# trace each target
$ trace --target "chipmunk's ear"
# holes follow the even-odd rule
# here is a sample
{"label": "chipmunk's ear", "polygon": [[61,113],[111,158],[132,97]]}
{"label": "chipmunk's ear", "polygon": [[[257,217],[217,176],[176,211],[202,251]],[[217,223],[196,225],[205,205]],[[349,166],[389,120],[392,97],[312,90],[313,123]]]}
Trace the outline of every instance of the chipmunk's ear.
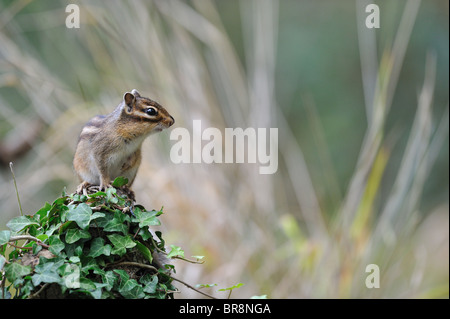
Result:
{"label": "chipmunk's ear", "polygon": [[123,97],[124,102],[128,108],[128,112],[132,112],[131,111],[135,102],[135,95],[129,92],[126,92]]}
{"label": "chipmunk's ear", "polygon": [[134,88],[131,92],[136,98],[141,97],[140,93],[135,89]]}

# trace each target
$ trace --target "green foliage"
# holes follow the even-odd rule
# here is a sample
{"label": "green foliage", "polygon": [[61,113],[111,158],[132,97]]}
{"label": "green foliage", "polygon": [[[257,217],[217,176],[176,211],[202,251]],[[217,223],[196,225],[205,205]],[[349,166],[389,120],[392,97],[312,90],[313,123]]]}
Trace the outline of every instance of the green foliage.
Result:
{"label": "green foliage", "polygon": [[[199,284],[195,288],[181,280],[173,277],[171,272],[175,273],[175,266],[167,263],[172,258],[180,259],[188,262],[202,264],[204,256],[191,256],[197,260],[186,259],[184,250],[180,246],[170,245],[170,251],[166,252],[164,240],[160,231],[154,231],[154,236],[150,227],[162,225],[158,217],[164,212],[155,210],[147,211],[142,205],[133,205],[133,201],[127,196],[128,189],[114,188],[126,185],[126,179],[118,178],[106,192],[97,192],[85,195],[73,194],[68,195],[64,193],[51,204],[47,203],[32,216],[21,216],[14,218],[6,224],[11,229],[0,231],[0,299],[7,298],[88,298],[103,299],[112,298],[143,299],[154,298],[161,299],[172,298],[177,289],[171,283],[175,280],[208,297],[215,298],[196,288],[212,288],[218,284]],[[228,299],[233,290],[244,285],[240,283],[217,291],[228,291]]]}
{"label": "green foliage", "polygon": [[108,238],[114,246],[114,247],[111,252],[112,254],[116,254],[120,256],[124,255],[126,252],[128,248],[132,248],[137,245],[136,244],[129,236],[124,236],[116,234],[112,234],[107,236]]}
{"label": "green foliage", "polygon": [[180,257],[184,257],[184,251],[179,246],[171,245],[171,250],[168,255],[169,258],[178,256]]}
{"label": "green foliage", "polygon": [[0,231],[0,245],[4,245],[5,243],[9,242],[10,236],[10,231],[6,230],[4,231]]}
{"label": "green foliage", "polygon": [[97,218],[106,216],[102,213],[95,213],[93,214],[91,209],[87,204],[83,203],[82,203],[78,205],[69,205],[69,210],[67,213],[66,219],[69,221],[75,221],[81,229],[87,229],[91,221]]}
{"label": "green foliage", "polygon": [[24,276],[29,274],[31,271],[31,267],[29,266],[24,266],[20,264],[16,263],[10,263],[5,266],[5,275],[7,279],[11,282],[14,282]]}
{"label": "green foliage", "polygon": [[239,288],[245,284],[242,283],[238,283],[234,285],[233,286],[217,290],[220,292],[227,291],[229,292],[228,297],[229,299],[233,290]]}
{"label": "green foliage", "polygon": [[12,231],[17,232],[21,231],[22,230],[26,227],[32,225],[39,225],[39,223],[33,220],[33,217],[29,216],[20,216],[13,219],[7,223],[7,227],[11,229]]}
{"label": "green foliage", "polygon": [[137,206],[134,212],[135,218],[133,218],[132,222],[137,222],[139,223],[139,227],[152,226],[159,226],[160,222],[157,217],[158,216],[163,213],[161,212],[163,211],[156,212],[158,211],[150,211],[152,212],[143,211],[138,207]]}
{"label": "green foliage", "polygon": [[218,285],[215,283],[211,283],[213,284],[198,284],[197,283],[196,288],[210,288]]}
{"label": "green foliage", "polygon": [[60,287],[60,298],[131,298],[135,299],[158,298],[171,298],[176,289],[172,284],[172,279],[169,268],[174,270],[173,264],[163,268],[152,264],[154,252],[166,254],[168,258],[185,255],[180,247],[172,245],[172,250],[168,255],[165,250],[161,232],[157,232],[154,239],[149,226],[160,226],[159,218],[163,211],[148,211],[142,206],[132,206],[131,201],[119,187],[124,185],[125,179],[116,179],[112,187],[103,192],[99,192],[87,195],[74,194],[61,196],[51,204],[47,203],[33,215],[16,217],[7,223],[9,230],[0,231],[0,280],[6,279],[5,297],[19,298],[45,298],[45,292],[52,284]]}
{"label": "green foliage", "polygon": [[220,291],[230,291],[230,292],[234,289],[236,289],[244,285],[243,283],[237,283],[237,284],[230,287],[225,288],[217,290]]}
{"label": "green foliage", "polygon": [[128,179],[123,177],[117,177],[114,181],[112,185],[113,187],[118,188],[119,188],[127,184],[128,183]]}
{"label": "green foliage", "polygon": [[[230,287],[223,288],[216,290],[219,292],[224,292],[228,291],[228,299],[230,298],[232,291],[241,287],[245,284],[242,283],[238,283]],[[197,283],[196,288],[211,288],[217,286],[216,282],[211,284],[198,284]],[[253,296],[250,298],[255,299],[267,299],[267,295],[263,295],[259,296]]]}

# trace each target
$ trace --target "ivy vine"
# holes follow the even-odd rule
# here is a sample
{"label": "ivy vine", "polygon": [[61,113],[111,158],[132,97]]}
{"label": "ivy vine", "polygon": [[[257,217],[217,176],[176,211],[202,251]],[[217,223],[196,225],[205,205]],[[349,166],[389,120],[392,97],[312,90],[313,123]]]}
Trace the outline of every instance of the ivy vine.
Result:
{"label": "ivy vine", "polygon": [[[146,210],[143,206],[134,204],[122,187],[127,181],[120,177],[105,192],[92,190],[86,195],[64,193],[51,204],[47,203],[33,215],[25,215],[14,218],[7,223],[8,230],[0,231],[0,298],[130,298],[137,299],[156,298],[161,299],[172,298],[177,289],[173,284],[174,279],[195,290],[195,288],[174,277],[175,267],[169,262],[174,258],[184,259],[184,252],[179,246],[171,245],[171,250],[166,252],[165,243],[161,232],[151,230],[161,224],[158,217],[163,214],[163,210]],[[199,258],[193,261],[201,263]]]}

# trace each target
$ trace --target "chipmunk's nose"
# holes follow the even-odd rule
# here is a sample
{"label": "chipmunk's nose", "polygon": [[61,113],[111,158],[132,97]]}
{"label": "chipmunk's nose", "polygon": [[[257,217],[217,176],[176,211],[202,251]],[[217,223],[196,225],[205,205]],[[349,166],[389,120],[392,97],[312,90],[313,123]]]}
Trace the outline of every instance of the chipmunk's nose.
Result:
{"label": "chipmunk's nose", "polygon": [[174,118],[170,115],[170,117],[172,120],[172,122],[168,125],[171,126],[175,123],[175,122]]}

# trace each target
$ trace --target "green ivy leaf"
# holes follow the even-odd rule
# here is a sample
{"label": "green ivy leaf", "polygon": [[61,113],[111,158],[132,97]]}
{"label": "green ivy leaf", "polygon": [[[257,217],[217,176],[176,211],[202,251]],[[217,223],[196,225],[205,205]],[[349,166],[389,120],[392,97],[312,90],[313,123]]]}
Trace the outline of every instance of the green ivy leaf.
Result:
{"label": "green ivy leaf", "polygon": [[203,260],[204,256],[194,255],[195,256],[190,256],[196,259],[197,261],[202,260]]}
{"label": "green ivy leaf", "polygon": [[32,220],[30,216],[20,216],[15,218],[14,218],[7,223],[6,226],[15,232],[18,232],[22,230],[26,227],[32,225],[40,225],[36,221]]}
{"label": "green ivy leaf", "polygon": [[114,182],[112,184],[113,187],[118,188],[119,188],[127,184],[128,183],[128,179],[124,177],[118,176],[120,177],[115,178]]}
{"label": "green ivy leaf", "polygon": [[127,280],[128,282],[129,277],[127,273],[126,272],[126,271],[119,269],[113,271],[118,274],[120,278],[120,286],[123,286],[124,285]]}
{"label": "green ivy leaf", "polygon": [[99,283],[95,282],[92,283],[95,285],[96,289],[94,290],[89,291],[90,295],[95,299],[101,299],[103,294],[102,289],[102,288],[106,287],[106,284]]}
{"label": "green ivy leaf", "polygon": [[116,196],[117,191],[116,190],[114,187],[111,187],[106,190],[107,200],[108,202],[113,204],[117,204],[119,200],[118,199]]}
{"label": "green ivy leaf", "polygon": [[113,271],[107,271],[102,275],[101,275],[103,283],[106,284],[105,287],[106,290],[109,291],[112,289],[117,281],[118,277],[115,275]]}
{"label": "green ivy leaf", "polygon": [[157,299],[165,299],[167,292],[168,288],[165,284],[161,283],[159,285],[159,289],[154,293],[156,293],[155,296]]}
{"label": "green ivy leaf", "polygon": [[[64,286],[68,288],[76,288],[74,289],[80,288],[80,269],[78,265],[74,264],[69,264],[65,263],[64,265],[59,268],[59,273],[62,275],[63,281]],[[69,260],[75,258],[80,258],[74,256],[69,259]]]}
{"label": "green ivy leaf", "polygon": [[152,294],[156,292],[156,290],[158,282],[158,277],[157,275],[153,275],[147,274],[142,277],[141,276],[140,282],[145,285],[144,286],[143,291],[146,293]]}
{"label": "green ivy leaf", "polygon": [[45,233],[47,236],[51,236],[55,231],[59,229],[59,227],[63,224],[59,223],[57,224],[52,224],[45,232]]}
{"label": "green ivy leaf", "polygon": [[199,288],[210,288],[218,285],[215,283],[211,283],[213,284],[198,284],[194,287]]}
{"label": "green ivy leaf", "polygon": [[63,197],[56,199],[53,203],[50,210],[47,214],[47,218],[51,218],[52,217],[58,212],[61,214],[68,209],[67,206],[64,205],[64,203],[67,198],[68,197]]}
{"label": "green ivy leaf", "polygon": [[113,219],[109,220],[104,226],[104,231],[113,232],[121,232],[125,235],[128,234],[128,228],[125,222],[130,220],[129,216],[121,212],[115,212],[114,215]]}
{"label": "green ivy leaf", "polygon": [[57,255],[65,248],[65,244],[61,241],[58,235],[53,235],[49,237],[49,242],[50,248],[49,246],[49,251],[55,255]]}
{"label": "green ivy leaf", "polygon": [[134,212],[135,218],[132,219],[133,222],[138,222],[140,228],[147,226],[157,226],[161,225],[161,224],[159,220],[156,216],[158,216],[160,212],[156,211],[141,211],[137,206]]}
{"label": "green ivy leaf", "polygon": [[10,238],[11,232],[7,230],[3,230],[5,231],[0,231],[0,246],[6,244],[4,243],[8,243]]}
{"label": "green ivy leaf", "polygon": [[141,228],[138,233],[142,238],[145,242],[146,241],[153,237],[151,233],[148,228],[148,227],[144,228]]}
{"label": "green ivy leaf", "polygon": [[48,213],[52,207],[52,205],[47,202],[46,202],[44,206],[42,208],[37,211],[35,215],[36,215],[40,216],[40,220],[41,220],[45,217],[47,217]]}
{"label": "green ivy leaf", "polygon": [[232,291],[230,290],[236,289],[244,285],[243,283],[239,283],[233,286],[217,290],[220,291]]}
{"label": "green ivy leaf", "polygon": [[78,195],[78,198],[77,195],[74,195],[73,200],[79,202],[86,202],[88,198],[86,195]]}
{"label": "green ivy leaf", "polygon": [[134,279],[131,279],[127,281],[126,282],[120,290],[119,288],[119,293],[124,297],[128,299],[141,299],[145,297],[145,294],[142,286]]}
{"label": "green ivy leaf", "polygon": [[137,249],[139,250],[150,263],[152,262],[153,258],[151,251],[143,244],[137,241],[135,241]]}
{"label": "green ivy leaf", "polygon": [[88,197],[92,198],[97,197],[105,197],[108,195],[104,192],[102,191],[98,191],[100,192],[97,192],[93,194],[88,194]]}
{"label": "green ivy leaf", "polygon": [[75,243],[77,241],[82,238],[89,239],[91,238],[91,233],[90,235],[89,231],[75,228],[72,228],[67,231],[65,238],[66,243],[69,244]]}
{"label": "green ivy leaf", "polygon": [[43,264],[39,263],[35,268],[35,273],[32,277],[32,281],[34,286],[38,286],[41,282],[48,283],[59,283],[61,280],[61,278],[57,272],[57,267],[56,267],[54,262],[48,262]]}
{"label": "green ivy leaf", "polygon": [[92,213],[92,211],[90,207],[86,204],[82,203],[77,206],[69,206],[69,211],[68,211],[66,216],[67,220],[71,221],[75,221],[81,229],[85,229],[88,227]]}
{"label": "green ivy leaf", "polygon": [[46,234],[41,234],[34,236],[41,241],[43,242],[49,238],[50,237]]}
{"label": "green ivy leaf", "polygon": [[109,256],[111,252],[111,245],[107,244],[106,246],[104,243],[104,239],[99,237],[92,240],[90,250],[88,255],[86,256],[95,258],[101,255]]}
{"label": "green ivy leaf", "polygon": [[91,209],[86,203],[82,203],[77,206],[70,206],[66,216],[67,220],[76,222],[80,228],[86,230],[89,225],[90,221],[100,217],[104,217],[106,215],[105,214],[97,212],[93,214]]}
{"label": "green ivy leaf", "polygon": [[80,288],[84,290],[91,291],[96,289],[96,286],[93,281],[90,280],[86,278],[82,277],[80,279]]}
{"label": "green ivy leaf", "polygon": [[78,246],[74,249],[73,253],[75,253],[73,254],[79,257],[81,257],[83,254],[83,248],[82,246]]}
{"label": "green ivy leaf", "polygon": [[96,212],[93,214],[92,215],[90,219],[90,221],[106,216],[105,215],[104,213]]}
{"label": "green ivy leaf", "polygon": [[33,269],[29,266],[24,266],[16,262],[11,262],[10,264],[6,264],[4,268],[6,278],[12,283],[16,280],[21,278],[22,277],[31,273]]}
{"label": "green ivy leaf", "polygon": [[126,249],[129,248],[136,246],[136,243],[129,237],[131,236],[122,236],[117,234],[107,235],[108,238],[114,246],[114,247],[111,251],[112,254],[116,254],[120,256],[126,253]]}
{"label": "green ivy leaf", "polygon": [[76,256],[73,256],[69,258],[69,261],[72,263],[79,263],[80,261],[80,257]]}
{"label": "green ivy leaf", "polygon": [[52,206],[59,206],[64,204],[67,198],[67,196],[63,196],[63,197],[58,198],[53,202]]}
{"label": "green ivy leaf", "polygon": [[177,256],[184,257],[184,252],[181,247],[174,245],[170,245],[171,249],[172,248],[167,257],[170,258]]}

